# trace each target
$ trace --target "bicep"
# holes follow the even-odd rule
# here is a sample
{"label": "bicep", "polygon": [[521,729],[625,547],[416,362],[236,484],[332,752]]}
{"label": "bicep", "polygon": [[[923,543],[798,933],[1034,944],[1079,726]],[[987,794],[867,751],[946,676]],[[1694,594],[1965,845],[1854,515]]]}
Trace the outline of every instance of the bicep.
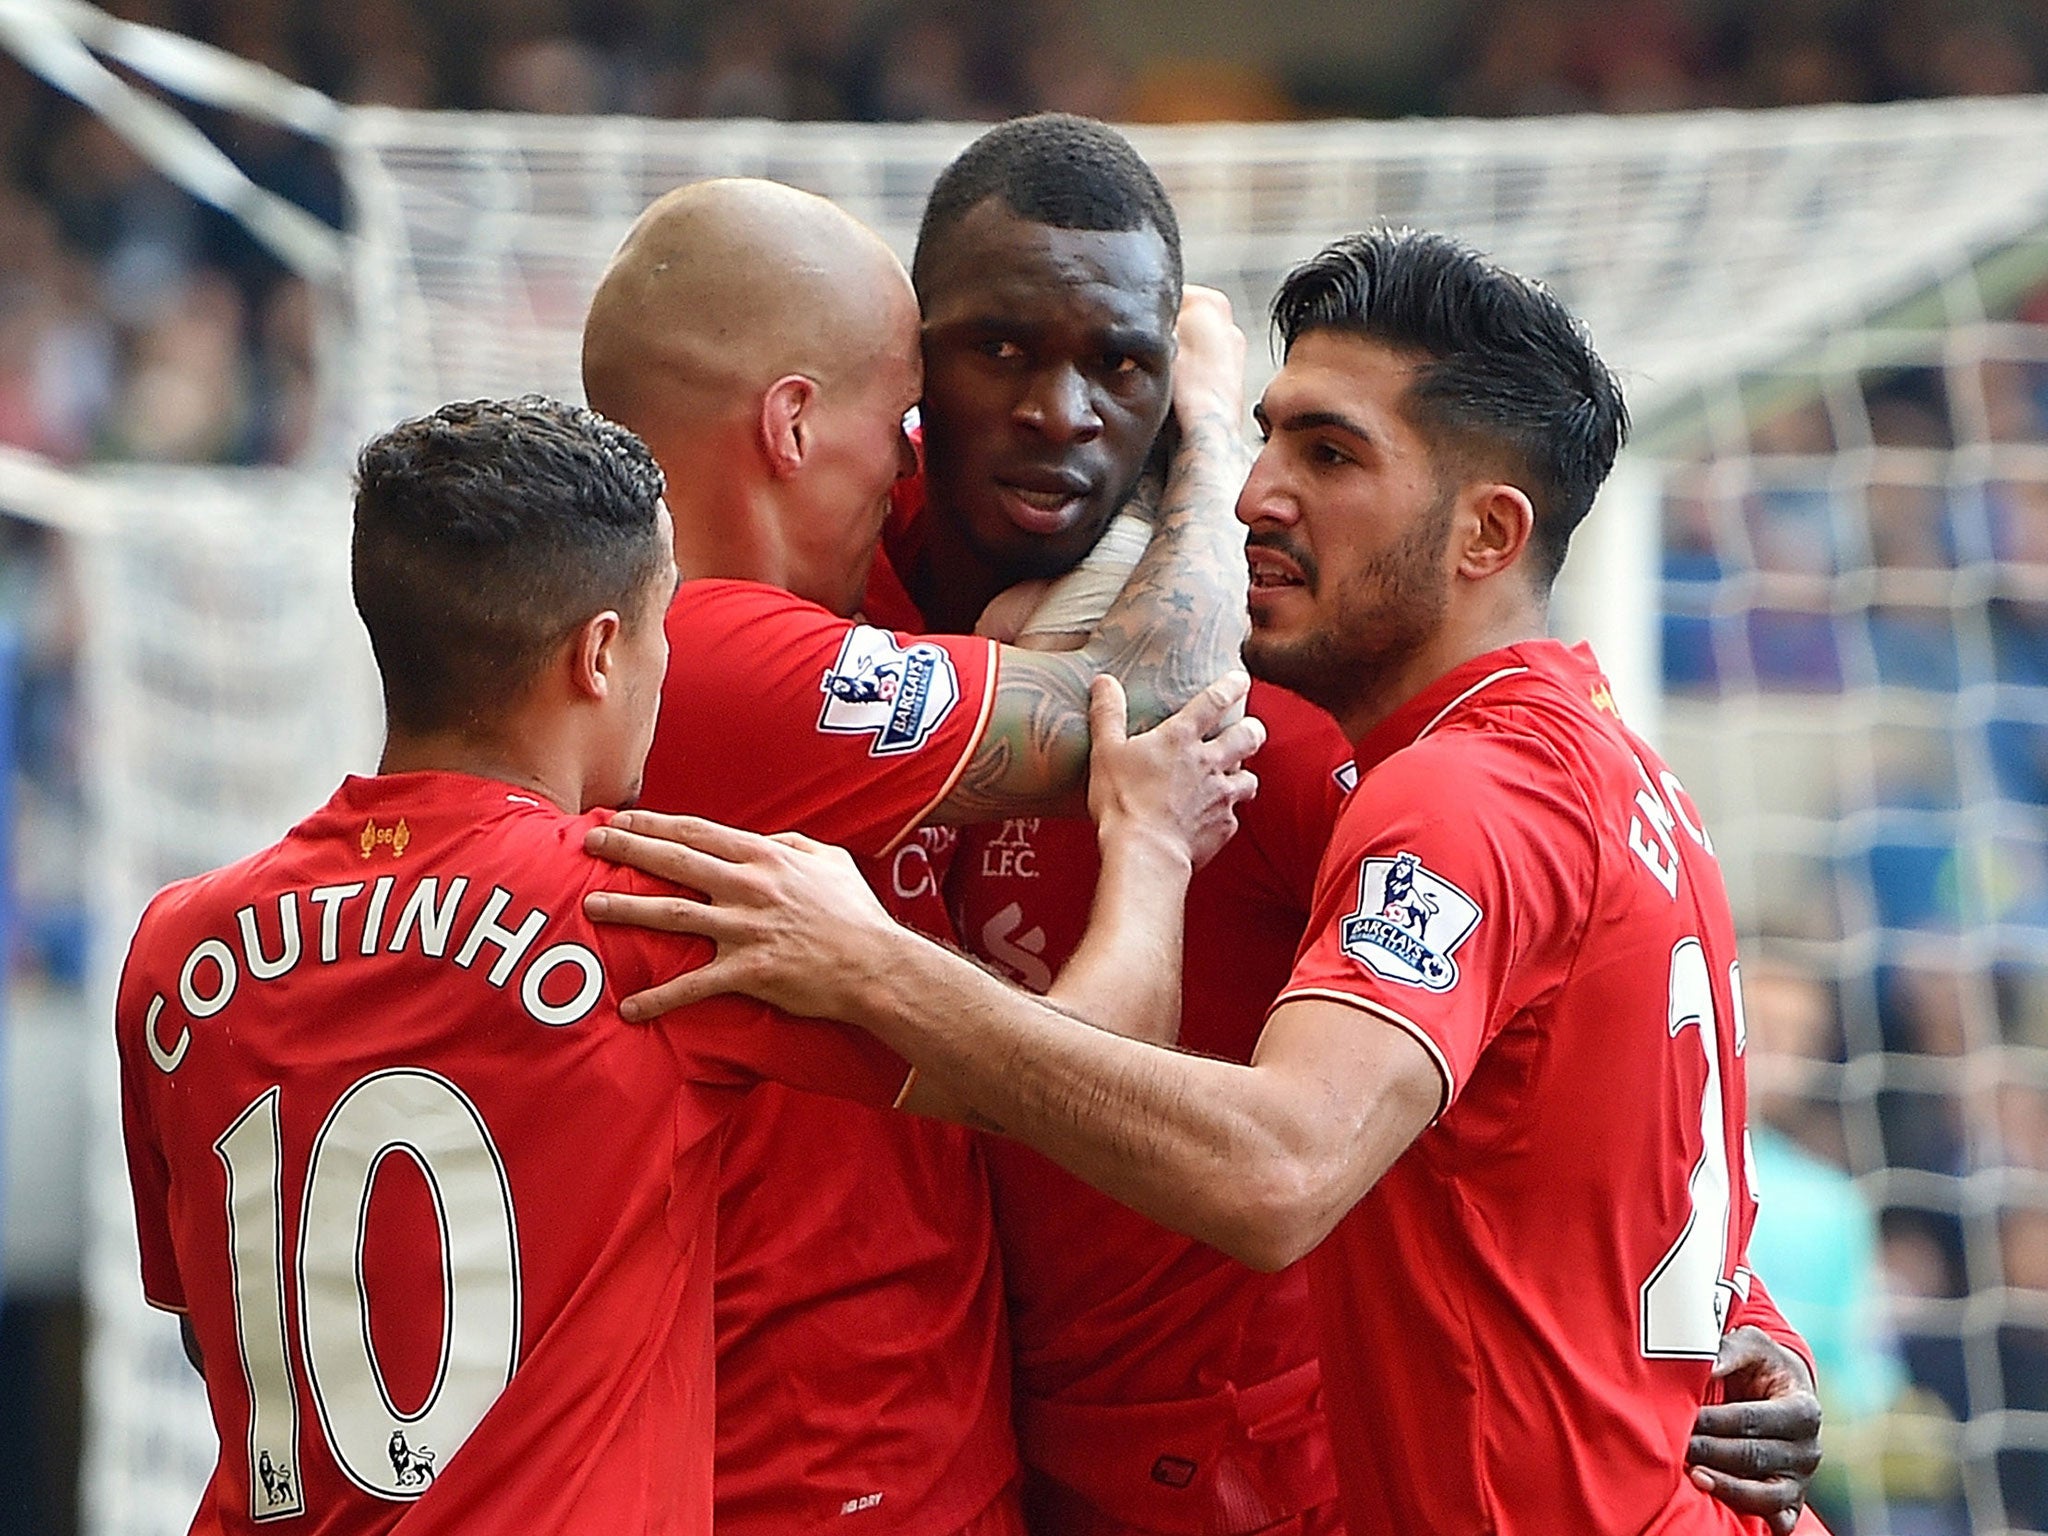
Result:
{"label": "bicep", "polygon": [[959,777],[926,819],[939,824],[960,825],[1018,815],[1085,815],[1085,787],[1090,745],[1088,707],[1090,682],[1099,669],[1087,651],[1047,652],[1002,645],[987,724]]}
{"label": "bicep", "polygon": [[1284,1001],[1270,1016],[1253,1055],[1250,1077],[1296,1144],[1288,1152],[1298,1183],[1299,1219],[1308,1226],[1302,1251],[1317,1242],[1362,1198],[1440,1111],[1445,1097],[1445,1076],[1421,1035],[1383,1011],[1323,996]]}

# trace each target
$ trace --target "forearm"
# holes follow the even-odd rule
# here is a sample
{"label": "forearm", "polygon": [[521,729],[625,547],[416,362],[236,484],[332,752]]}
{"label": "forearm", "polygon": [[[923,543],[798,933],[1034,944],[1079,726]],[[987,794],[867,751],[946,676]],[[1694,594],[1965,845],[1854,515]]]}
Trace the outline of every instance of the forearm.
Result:
{"label": "forearm", "polygon": [[1100,836],[1101,860],[1087,931],[1046,994],[1062,1010],[1116,1032],[1161,1045],[1172,1045],[1178,1034],[1186,889],[1192,870],[1185,846],[1153,835],[1119,835],[1113,828]]}
{"label": "forearm", "polygon": [[1114,1010],[1090,1022],[1006,985],[959,956],[908,933],[887,945],[840,994],[839,1016],[876,1034],[934,1082],[941,1103],[970,1104],[975,1122],[1023,1140],[1091,1185],[1154,1220],[1255,1264],[1274,1267],[1291,1260],[1300,1242],[1275,1232],[1268,1194],[1295,1164],[1274,1125],[1285,1122],[1251,1069],[1233,1063],[1184,1055],[1112,1032],[1119,1020]]}
{"label": "forearm", "polygon": [[1247,627],[1244,527],[1235,518],[1235,507],[1251,458],[1236,424],[1220,403],[1178,418],[1179,439],[1171,457],[1150,544],[1093,634],[1075,657],[1089,676],[1106,670],[1120,678],[1130,698],[1133,728],[1145,728],[1164,718],[1237,661]]}

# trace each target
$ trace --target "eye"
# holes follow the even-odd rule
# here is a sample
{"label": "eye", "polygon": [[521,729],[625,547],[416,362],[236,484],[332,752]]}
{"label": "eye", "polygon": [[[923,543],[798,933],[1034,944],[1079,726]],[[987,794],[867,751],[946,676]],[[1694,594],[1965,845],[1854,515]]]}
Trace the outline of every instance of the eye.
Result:
{"label": "eye", "polygon": [[1141,365],[1136,358],[1128,354],[1117,352],[1103,354],[1101,365],[1106,373],[1117,378],[1127,378],[1139,372]]}
{"label": "eye", "polygon": [[1023,350],[1018,344],[1011,340],[1000,338],[987,338],[976,344],[977,351],[993,360],[1006,362],[1020,360],[1023,356]]}
{"label": "eye", "polygon": [[1315,440],[1308,447],[1308,457],[1310,462],[1320,467],[1333,467],[1354,462],[1350,455],[1327,440]]}

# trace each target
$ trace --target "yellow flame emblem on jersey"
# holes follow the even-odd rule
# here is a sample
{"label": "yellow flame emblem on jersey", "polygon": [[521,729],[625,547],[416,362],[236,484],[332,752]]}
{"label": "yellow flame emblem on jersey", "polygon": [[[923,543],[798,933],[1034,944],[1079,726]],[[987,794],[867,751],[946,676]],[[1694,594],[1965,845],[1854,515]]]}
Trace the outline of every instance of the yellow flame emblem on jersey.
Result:
{"label": "yellow flame emblem on jersey", "polygon": [[362,858],[368,860],[379,845],[389,847],[394,857],[402,856],[411,838],[409,827],[402,816],[393,827],[379,827],[373,819],[367,820],[358,840]]}
{"label": "yellow flame emblem on jersey", "polygon": [[1595,708],[1619,718],[1619,710],[1607,685],[1603,683],[1594,688],[1590,694],[1590,700]]}

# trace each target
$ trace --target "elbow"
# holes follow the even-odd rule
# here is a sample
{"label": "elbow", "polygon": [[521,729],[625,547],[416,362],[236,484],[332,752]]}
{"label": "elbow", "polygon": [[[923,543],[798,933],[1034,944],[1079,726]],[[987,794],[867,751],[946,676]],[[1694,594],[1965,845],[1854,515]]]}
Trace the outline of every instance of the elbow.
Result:
{"label": "elbow", "polygon": [[1239,1184],[1232,1208],[1211,1241],[1213,1245],[1253,1270],[1273,1272],[1289,1267],[1318,1246],[1344,1212],[1322,1170],[1293,1158],[1275,1157],[1253,1177]]}

